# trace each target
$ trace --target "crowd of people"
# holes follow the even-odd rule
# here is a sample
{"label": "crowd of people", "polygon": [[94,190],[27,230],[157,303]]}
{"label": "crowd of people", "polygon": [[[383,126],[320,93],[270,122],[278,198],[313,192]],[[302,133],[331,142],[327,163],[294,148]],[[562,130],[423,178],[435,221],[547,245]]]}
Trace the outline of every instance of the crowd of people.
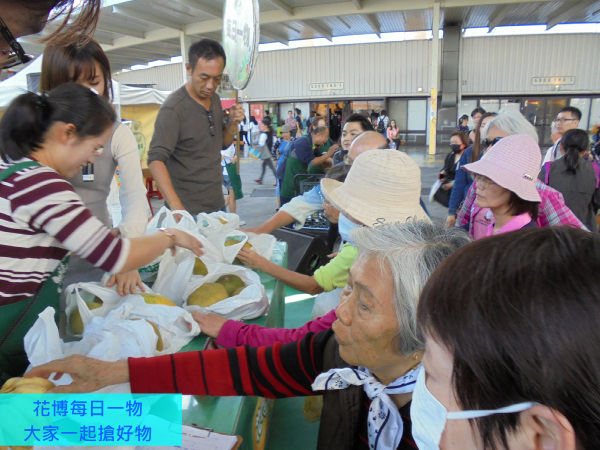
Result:
{"label": "crowd of people", "polygon": [[[315,115],[302,128],[292,110],[283,126],[276,170],[271,151],[272,119],[262,119],[258,134],[247,126],[241,106],[233,105],[226,121],[217,91],[227,58],[219,42],[204,39],[190,46],[187,67],[189,82],[171,94],[159,111],[149,153],[149,168],[171,210],[192,213],[220,211],[225,205],[221,184],[227,176],[229,208],[236,197],[234,138],[264,148],[270,167],[281,190],[281,210],[254,231],[265,233],[294,222],[301,224],[313,211],[322,209],[338,229],[343,244],[338,255],[311,276],[290,272],[244,248],[238,258],[307,293],[340,290],[338,304],[324,315],[294,330],[264,328],[200,313],[193,314],[204,333],[214,336],[223,348],[109,362],[77,355],[32,368],[25,376],[59,377],[68,372],[74,382],[54,389],[56,393],[96,391],[112,384],[129,382],[133,393],[176,393],[217,396],[244,395],[272,398],[323,395],[318,449],[420,449],[511,448],[595,449],[600,447],[600,367],[593,342],[598,342],[600,242],[596,222],[600,170],[590,154],[587,132],[578,129],[581,111],[567,106],[556,117],[557,140],[543,158],[536,129],[518,112],[505,109],[491,115],[480,109],[473,111],[474,130],[456,129],[439,179],[448,199],[449,214],[446,223],[432,223],[421,203],[421,169],[407,153],[389,149],[399,138],[396,124],[383,110],[375,120],[355,113],[344,118],[339,147],[329,141],[328,126]],[[80,1],[82,11],[74,22],[67,21],[75,1],[0,2],[0,25],[18,36],[40,31],[52,7],[62,7],[68,14],[46,48],[41,84],[43,92],[21,94],[11,103],[0,122],[0,380],[23,374],[27,364],[22,337],[47,305],[60,310],[59,294],[70,252],[80,258],[69,270],[76,279],[97,280],[96,268],[112,274],[120,295],[141,288],[136,270],[177,245],[202,255],[201,242],[175,227],[145,235],[143,222],[147,219],[139,159],[132,157],[135,141],[115,118],[105,54],[90,37],[99,13],[99,0]],[[123,184],[124,222],[113,230],[104,210],[109,181],[117,163],[128,179]],[[312,190],[296,197],[287,174],[308,173],[320,166],[325,175]],[[13,42],[3,42],[1,61],[22,57]]]}

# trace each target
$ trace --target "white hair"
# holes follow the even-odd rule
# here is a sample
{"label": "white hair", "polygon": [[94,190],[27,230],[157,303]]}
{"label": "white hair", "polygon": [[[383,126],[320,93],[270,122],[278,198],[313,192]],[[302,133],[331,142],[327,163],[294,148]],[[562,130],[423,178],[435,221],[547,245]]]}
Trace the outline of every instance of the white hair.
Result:
{"label": "white hair", "polygon": [[483,130],[481,130],[481,140],[487,138],[490,128],[494,127],[507,134],[508,135],[516,135],[518,134],[531,136],[536,141],[534,142],[539,143],[539,137],[536,128],[519,112],[512,109],[501,109],[498,113],[498,115],[488,122]]}
{"label": "white hair", "polygon": [[422,221],[412,221],[405,223],[398,222],[384,225],[375,228],[361,227],[352,230],[351,236],[358,248],[360,257],[375,257],[380,263],[390,268],[394,285],[394,296],[393,301],[399,326],[396,344],[397,349],[406,356],[410,356],[416,351],[424,349],[424,341],[417,328],[417,308],[422,289],[437,266],[448,256],[456,250],[471,241],[467,233],[457,228],[449,228],[442,224]]}

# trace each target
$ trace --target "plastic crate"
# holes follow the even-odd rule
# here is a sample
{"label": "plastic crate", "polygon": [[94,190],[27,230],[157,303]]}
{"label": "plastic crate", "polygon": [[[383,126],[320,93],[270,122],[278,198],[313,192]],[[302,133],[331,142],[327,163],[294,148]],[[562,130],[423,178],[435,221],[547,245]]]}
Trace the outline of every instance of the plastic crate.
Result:
{"label": "plastic crate", "polygon": [[[320,184],[320,180],[324,177],[320,174],[299,174],[294,177],[296,194],[301,195],[311,190],[316,186]],[[305,223],[303,228],[307,229],[322,230],[327,230],[330,225],[329,221],[325,215],[323,210],[319,210],[306,218]]]}

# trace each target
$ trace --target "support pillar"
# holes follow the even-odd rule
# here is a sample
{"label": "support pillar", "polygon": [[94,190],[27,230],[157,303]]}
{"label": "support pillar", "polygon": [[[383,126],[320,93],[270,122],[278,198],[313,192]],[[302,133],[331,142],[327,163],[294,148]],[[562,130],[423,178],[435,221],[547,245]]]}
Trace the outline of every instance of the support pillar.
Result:
{"label": "support pillar", "polygon": [[179,33],[180,41],[180,47],[182,58],[182,74],[183,84],[187,83],[187,74],[186,63],[188,63],[188,50],[192,43],[191,37],[181,30]]}
{"label": "support pillar", "polygon": [[435,0],[433,7],[432,41],[431,60],[431,75],[430,98],[430,119],[429,152],[428,150],[429,155],[435,155],[436,151],[437,129],[437,103],[439,83],[439,46],[440,0]]}

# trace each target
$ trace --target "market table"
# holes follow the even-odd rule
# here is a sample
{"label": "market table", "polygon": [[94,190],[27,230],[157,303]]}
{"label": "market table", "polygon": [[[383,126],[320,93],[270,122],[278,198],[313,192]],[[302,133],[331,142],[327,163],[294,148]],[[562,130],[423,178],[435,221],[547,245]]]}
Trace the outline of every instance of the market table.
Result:
{"label": "market table", "polygon": [[[265,449],[268,425],[274,401],[258,397],[211,397],[183,395],[183,423],[197,426],[226,434],[242,436],[243,442],[240,448],[247,449]],[[266,290],[267,295],[270,301],[270,307],[267,315],[254,319],[245,321],[246,323],[257,324],[268,327],[282,327],[284,322],[285,300],[285,285],[264,273],[257,271]],[[213,340],[205,335],[199,335],[180,351],[195,351],[204,349],[210,346]],[[287,268],[287,244],[283,242],[277,242],[272,261]]]}

